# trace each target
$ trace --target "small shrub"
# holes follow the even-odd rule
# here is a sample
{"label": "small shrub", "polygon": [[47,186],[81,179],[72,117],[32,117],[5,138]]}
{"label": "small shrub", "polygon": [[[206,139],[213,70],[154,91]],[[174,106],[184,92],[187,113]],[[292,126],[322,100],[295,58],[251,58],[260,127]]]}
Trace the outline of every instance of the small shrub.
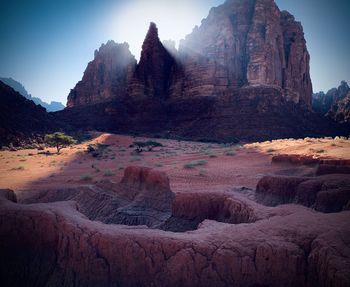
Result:
{"label": "small shrub", "polygon": [[231,150],[230,151],[226,151],[225,154],[227,156],[235,156],[236,155],[235,151]]}
{"label": "small shrub", "polygon": [[205,160],[198,160],[196,161],[192,161],[188,163],[184,164],[184,168],[189,169],[190,169],[194,168],[198,166],[202,166],[207,164],[207,161]]}
{"label": "small shrub", "polygon": [[13,170],[19,171],[24,170],[24,167],[23,166],[19,166],[14,168],[10,169]]}
{"label": "small shrub", "polygon": [[322,149],[321,150],[317,150],[316,153],[324,153],[326,151]]}
{"label": "small shrub", "polygon": [[72,137],[60,132],[58,132],[51,134],[47,134],[45,137],[45,143],[50,146],[52,147],[56,147],[57,151],[58,154],[62,148],[67,147],[71,145],[76,144],[77,141]]}
{"label": "small shrub", "polygon": [[105,177],[110,177],[115,175],[112,171],[108,170],[106,170],[104,174]]}
{"label": "small shrub", "polygon": [[202,169],[199,171],[199,176],[204,177],[206,177],[208,173],[207,172],[206,170]]}
{"label": "small shrub", "polygon": [[271,153],[276,151],[276,150],[271,148],[266,150],[268,151],[266,152]]}
{"label": "small shrub", "polygon": [[84,181],[91,181],[93,179],[92,176],[88,175],[85,175],[81,177],[81,180]]}

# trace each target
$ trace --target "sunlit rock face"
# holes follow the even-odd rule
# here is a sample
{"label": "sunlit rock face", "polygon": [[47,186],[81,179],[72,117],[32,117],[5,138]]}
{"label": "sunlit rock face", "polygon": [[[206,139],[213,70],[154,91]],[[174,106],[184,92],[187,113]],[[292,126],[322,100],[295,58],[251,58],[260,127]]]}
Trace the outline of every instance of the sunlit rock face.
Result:
{"label": "sunlit rock face", "polygon": [[70,93],[68,97],[67,108],[71,107],[106,102],[122,96],[126,93],[128,83],[132,75],[136,65],[136,60],[129,50],[128,43],[118,44],[113,41],[109,41],[107,44],[103,44],[98,51],[96,49],[94,60],[89,63],[84,73],[83,79],[80,81]]}
{"label": "sunlit rock face", "polygon": [[138,64],[130,53],[126,44],[121,45],[110,42],[97,53],[94,61],[89,64],[82,81],[78,83],[68,98],[68,109],[56,114],[61,120],[79,129],[94,129],[112,132],[131,133],[138,133],[195,140],[228,141],[238,138],[242,140],[264,140],[284,137],[331,136],[348,134],[348,130],[311,111],[312,86],[309,73],[309,57],[301,24],[294,19],[288,12],[280,11],[273,0],[228,0],[222,5],[211,10],[207,18],[184,39],[176,51],[174,43],[160,41],[156,25],[152,22],[142,47],[141,57]]}
{"label": "sunlit rock face", "polygon": [[[301,24],[295,21],[294,17],[287,12],[280,12],[273,0],[231,0],[220,6],[211,10],[209,16],[202,21],[202,25],[194,30],[180,45],[180,58],[185,71],[185,78],[183,78],[183,96],[211,96],[232,89],[241,88],[245,86],[272,86],[281,90],[283,95],[287,100],[310,107],[311,103],[312,87],[309,72],[309,57]],[[173,96],[178,96],[180,91],[176,90]]]}
{"label": "sunlit rock face", "polygon": [[96,53],[95,58],[88,66],[83,78],[71,92],[68,98],[68,107],[109,101],[122,96],[130,96],[134,98],[154,98],[162,100],[203,96],[213,96],[248,86],[270,86],[280,90],[282,95],[289,101],[309,107],[311,106],[312,87],[309,72],[309,55],[307,50],[302,27],[288,12],[280,11],[273,0],[229,0],[224,4],[211,10],[208,17],[202,21],[201,27],[197,27],[181,43],[178,52],[170,46],[165,48],[159,39],[157,26],[152,22],[143,44],[140,62],[136,66],[136,61],[129,51],[127,44],[117,44],[111,41],[104,45]]}

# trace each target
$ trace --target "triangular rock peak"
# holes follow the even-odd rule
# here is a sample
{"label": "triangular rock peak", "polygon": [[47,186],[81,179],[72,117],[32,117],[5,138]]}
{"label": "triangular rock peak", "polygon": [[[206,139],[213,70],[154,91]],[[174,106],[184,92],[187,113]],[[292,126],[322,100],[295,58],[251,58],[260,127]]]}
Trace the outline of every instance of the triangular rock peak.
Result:
{"label": "triangular rock peak", "polygon": [[221,140],[236,137],[249,140],[322,135],[333,133],[341,134],[340,128],[322,118],[318,118],[311,112],[312,86],[309,70],[310,57],[307,49],[302,26],[292,15],[285,11],[281,12],[273,0],[230,0],[217,7],[211,9],[208,17],[181,42],[178,51],[174,48],[166,48],[159,39],[156,23],[151,23],[142,46],[141,58],[138,64],[130,52],[127,45],[110,42],[100,48],[94,59],[88,66],[83,78],[71,92],[68,98],[68,108],[79,107],[83,109],[93,105],[104,105],[99,109],[91,109],[97,114],[93,121],[67,109],[64,114],[73,124],[91,122],[92,128],[122,132],[133,131],[164,134],[195,139],[207,138]]}
{"label": "triangular rock peak", "polygon": [[130,84],[129,94],[132,96],[150,96],[165,99],[169,97],[169,90],[176,63],[174,58],[166,49],[161,42],[158,35],[158,29],[155,23],[150,23],[149,30],[143,43],[140,61],[136,68],[134,82]]}

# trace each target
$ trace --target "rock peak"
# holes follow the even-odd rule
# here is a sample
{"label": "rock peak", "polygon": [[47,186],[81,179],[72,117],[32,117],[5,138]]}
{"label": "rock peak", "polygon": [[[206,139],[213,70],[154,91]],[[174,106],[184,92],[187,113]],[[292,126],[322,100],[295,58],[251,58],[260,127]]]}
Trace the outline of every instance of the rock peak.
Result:
{"label": "rock peak", "polygon": [[160,40],[158,34],[158,29],[155,23],[153,22],[151,22],[147,33],[145,39],[143,43],[142,50],[145,50],[151,44],[160,43]]}

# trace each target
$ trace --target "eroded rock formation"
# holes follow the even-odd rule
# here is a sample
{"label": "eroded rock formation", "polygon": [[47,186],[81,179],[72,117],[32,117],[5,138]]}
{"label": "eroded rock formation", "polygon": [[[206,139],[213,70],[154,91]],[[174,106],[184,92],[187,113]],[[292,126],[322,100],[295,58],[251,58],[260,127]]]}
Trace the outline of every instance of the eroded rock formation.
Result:
{"label": "eroded rock formation", "polygon": [[[144,226],[133,227],[113,224],[107,225],[97,221],[92,221],[79,212],[82,206],[78,197],[73,198],[78,202],[66,201],[43,203],[21,204],[14,202],[16,198],[11,190],[0,191],[0,277],[2,286],[135,286],[269,286],[273,287],[286,286],[339,286],[344,287],[350,285],[350,259],[349,255],[350,211],[330,214],[318,213],[301,206],[287,205],[276,207],[264,207],[236,194],[182,194],[173,205],[173,216],[184,220],[202,218],[203,222],[191,232],[178,233],[168,232],[157,229],[149,229]],[[162,175],[145,170],[130,168],[122,182],[124,188],[128,186],[132,189],[136,186],[138,190],[150,187],[146,182],[151,183],[156,190],[153,196],[168,186]],[[95,190],[95,195],[106,196],[99,190]],[[46,199],[38,197],[37,202]],[[101,205],[94,206],[98,211]],[[323,202],[327,202],[326,195]],[[157,198],[151,198],[157,202]]]}
{"label": "eroded rock formation", "polygon": [[318,113],[330,118],[338,122],[344,123],[349,122],[350,116],[350,89],[346,81],[342,81],[338,88],[330,89],[327,93],[321,92],[313,94],[313,110]]}
{"label": "eroded rock formation", "polygon": [[[78,128],[92,128],[104,131],[117,132],[130,132],[190,139],[203,139],[223,141],[235,138],[246,140],[258,140],[285,137],[298,137],[326,135],[347,135],[349,130],[333,123],[311,111],[312,86],[309,73],[309,55],[307,50],[302,27],[288,12],[280,11],[273,0],[229,0],[220,6],[211,9],[208,17],[181,42],[178,51],[169,43],[161,44],[155,24],[151,24],[143,45],[140,62],[137,64],[125,46],[109,42],[88,66],[83,79],[70,94],[68,101],[68,109],[57,114],[58,118]],[[124,66],[119,64],[118,59],[127,58]]]}
{"label": "eroded rock formation", "polygon": [[317,211],[328,212],[338,212],[343,210],[347,210],[350,205],[350,177],[346,174],[330,174],[321,176],[309,178],[305,177],[273,176],[268,176],[261,179],[257,185],[256,194],[258,201],[269,206],[275,206],[281,204],[296,203],[310,207],[314,207]]}
{"label": "eroded rock formation", "polygon": [[165,173],[147,168],[137,167],[128,167],[125,171],[124,177],[120,183],[106,182],[101,182],[96,186],[92,185],[68,188],[40,191],[22,202],[31,203],[39,202],[43,203],[61,201],[76,201],[78,210],[90,219],[99,221],[110,224],[145,225],[153,228],[161,226],[171,215],[173,201],[175,196],[170,189],[168,176]]}
{"label": "eroded rock formation", "polygon": [[281,90],[284,97],[288,100],[310,107],[311,101],[312,87],[309,72],[309,55],[307,50],[302,27],[300,23],[296,22],[293,16],[286,12],[280,12],[273,0],[260,0],[256,1],[228,1],[224,4],[211,10],[208,18],[202,21],[202,25],[194,30],[181,44],[179,53],[185,70],[185,75],[183,92],[185,96],[192,96],[215,95],[228,90],[240,88],[247,86],[271,86]]}
{"label": "eroded rock formation", "polygon": [[119,97],[124,96],[126,92],[128,83],[129,82],[136,64],[136,60],[129,50],[129,45],[126,43],[122,44],[118,44],[113,41],[109,41],[101,46],[99,50],[95,52],[94,60],[89,63],[82,79],[69,94],[67,103],[67,107],[95,104],[102,102],[107,102]]}

